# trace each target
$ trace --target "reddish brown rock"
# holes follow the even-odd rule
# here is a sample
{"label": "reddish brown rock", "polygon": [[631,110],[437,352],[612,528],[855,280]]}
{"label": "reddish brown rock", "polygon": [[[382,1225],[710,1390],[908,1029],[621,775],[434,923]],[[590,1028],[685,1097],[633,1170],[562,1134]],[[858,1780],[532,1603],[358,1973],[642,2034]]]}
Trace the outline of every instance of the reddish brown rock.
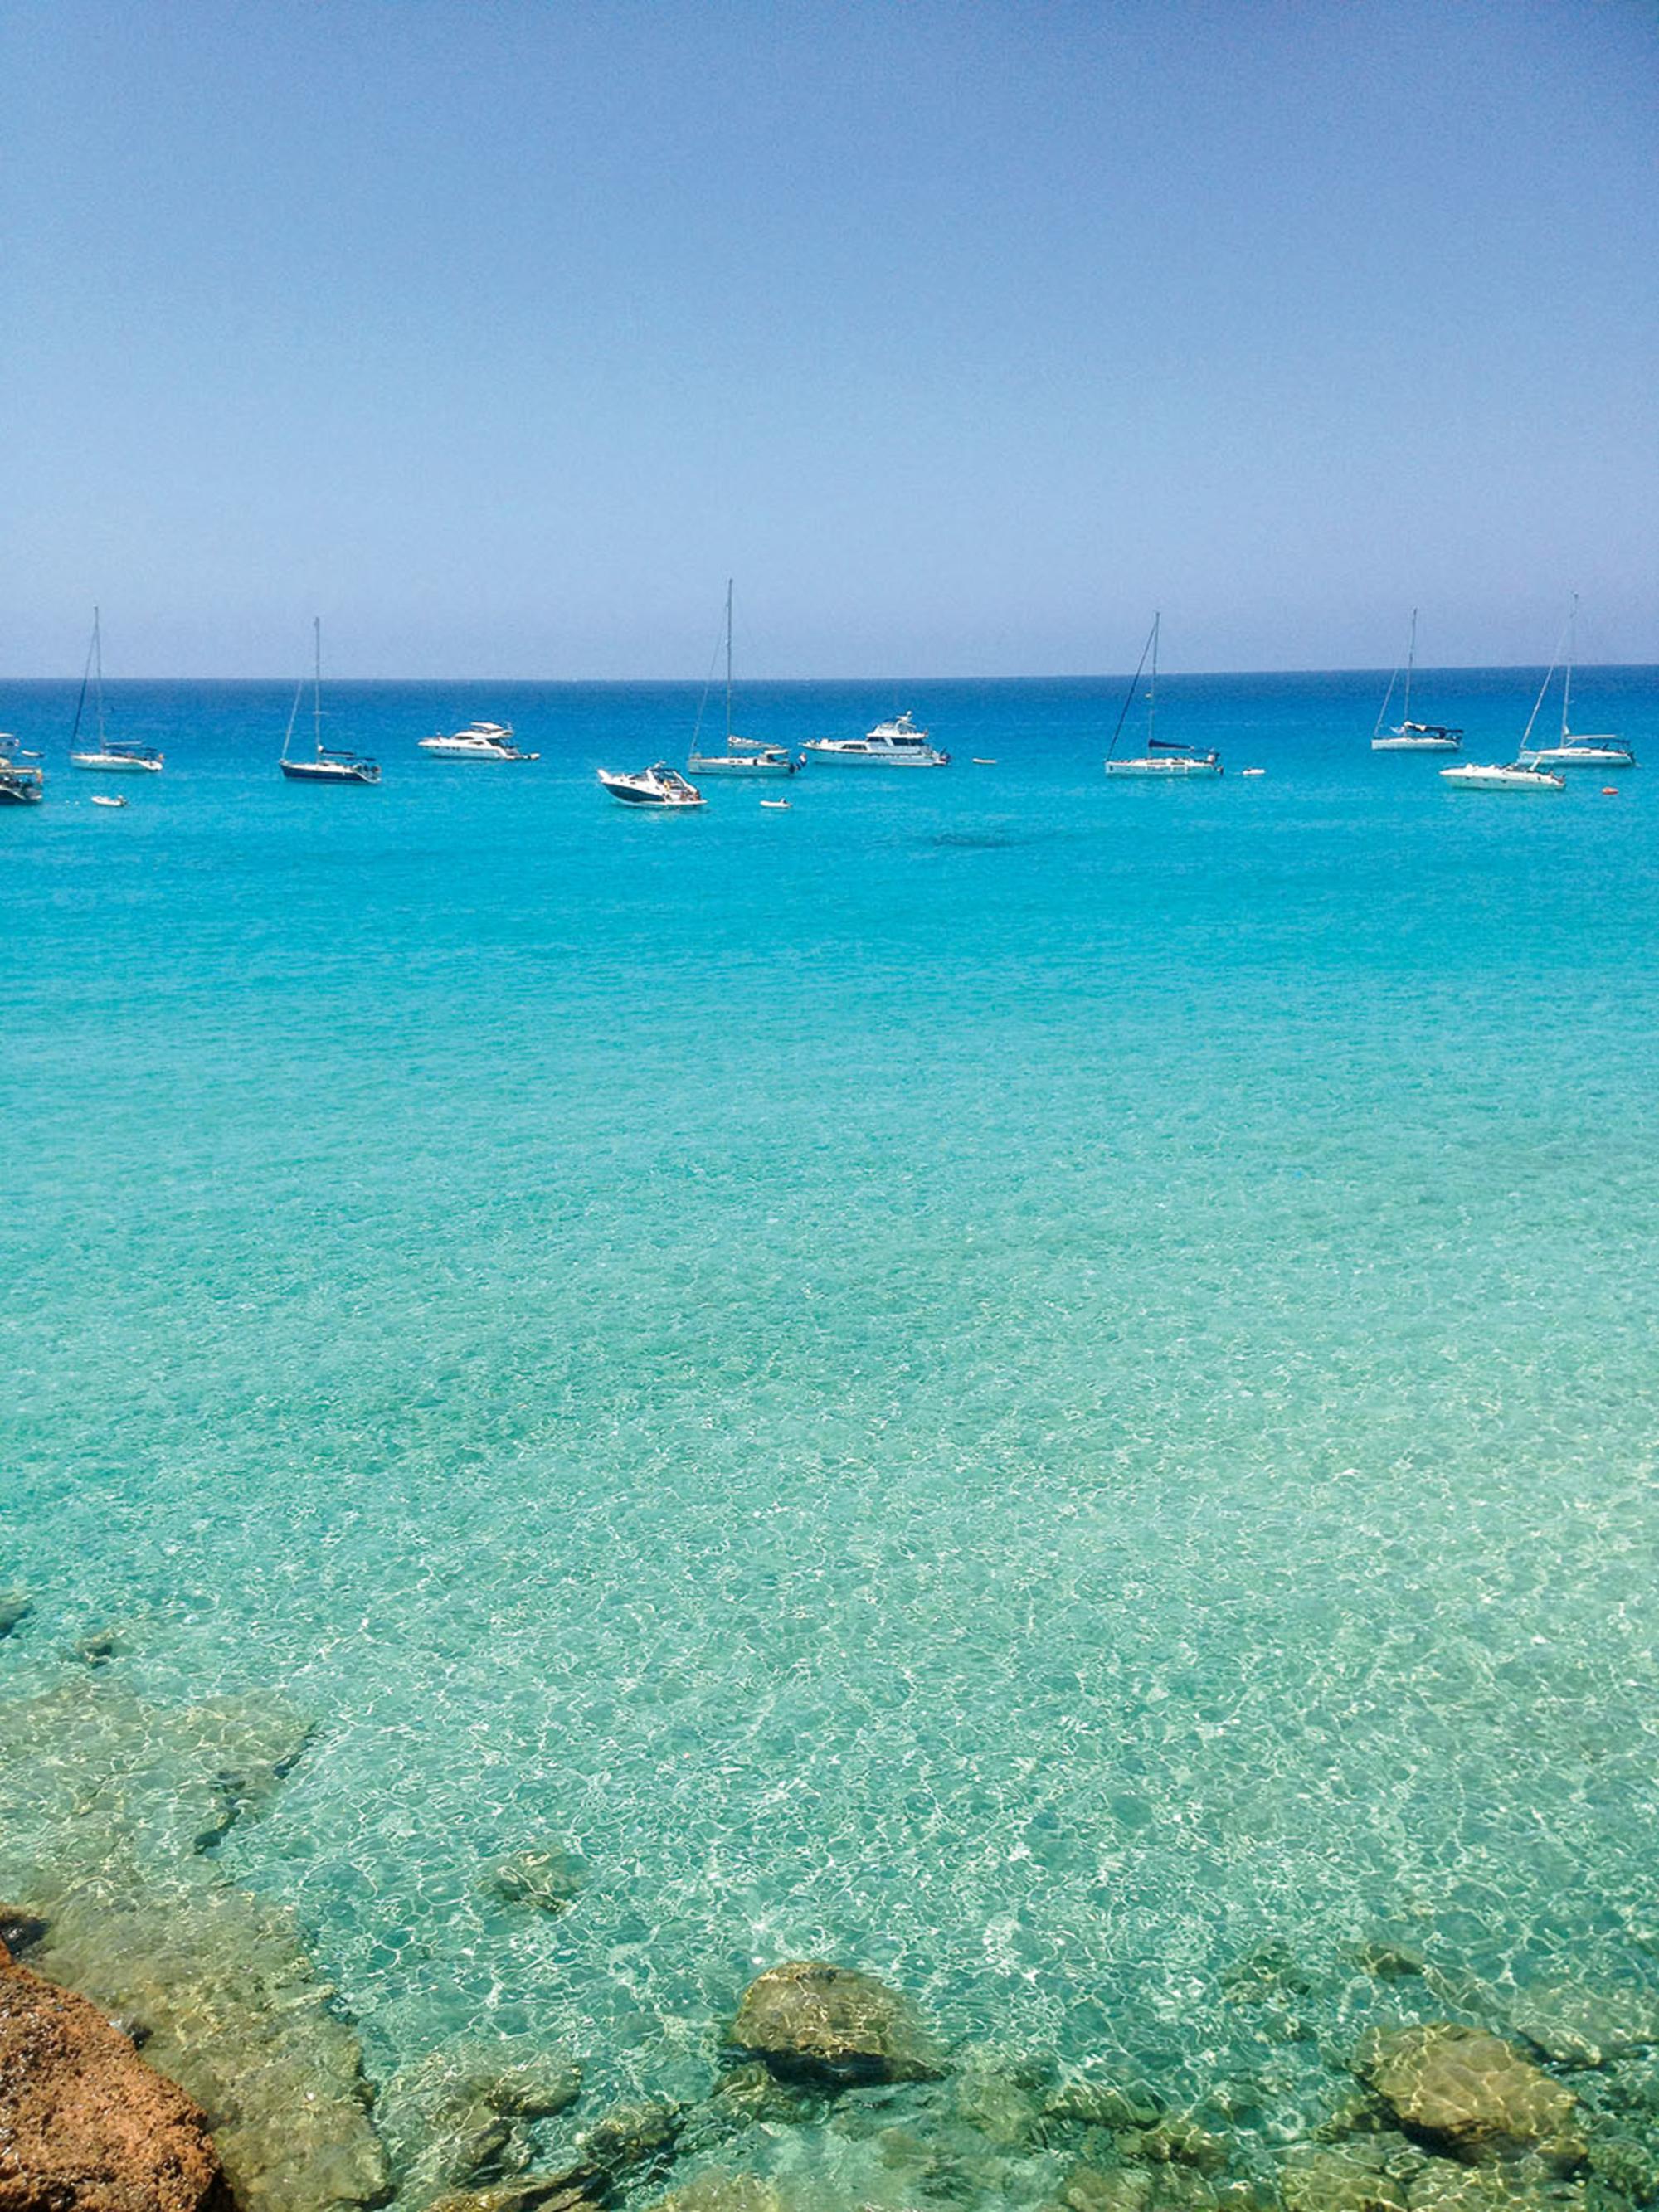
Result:
{"label": "reddish brown rock", "polygon": [[90,2004],[15,1964],[0,1945],[0,2212],[235,2212],[204,2116],[183,2093],[140,2060],[131,2043]]}

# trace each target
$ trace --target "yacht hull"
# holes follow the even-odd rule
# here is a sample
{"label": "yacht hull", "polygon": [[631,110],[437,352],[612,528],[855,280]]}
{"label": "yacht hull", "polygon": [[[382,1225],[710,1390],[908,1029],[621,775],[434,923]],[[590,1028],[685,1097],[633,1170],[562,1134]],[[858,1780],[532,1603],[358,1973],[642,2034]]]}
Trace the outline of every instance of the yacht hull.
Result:
{"label": "yacht hull", "polygon": [[928,754],[909,753],[896,748],[891,750],[855,750],[852,747],[809,741],[804,749],[816,761],[846,765],[884,769],[908,769],[940,768],[949,765],[948,756],[929,750]]}
{"label": "yacht hull", "polygon": [[692,755],[688,762],[688,774],[694,775],[730,776],[750,779],[789,777],[798,772],[799,763],[791,757],[772,761],[761,757],[718,755],[708,757]]}
{"label": "yacht hull", "polygon": [[40,804],[43,799],[43,783],[30,778],[7,775],[0,770],[0,805],[25,805]]}
{"label": "yacht hull", "polygon": [[1212,778],[1218,777],[1224,773],[1221,763],[1208,761],[1133,757],[1121,761],[1109,761],[1104,769],[1108,776],[1160,779],[1202,777]]}
{"label": "yacht hull", "polygon": [[147,773],[160,774],[164,764],[161,757],[152,759],[106,753],[70,753],[70,764],[79,769],[107,774]]}
{"label": "yacht hull", "polygon": [[1468,765],[1439,772],[1453,789],[1504,791],[1516,793],[1559,791],[1565,787],[1563,777],[1531,768]]}
{"label": "yacht hull", "polygon": [[1408,738],[1389,737],[1372,739],[1370,749],[1375,752],[1457,752],[1461,748],[1461,740],[1435,738]]}
{"label": "yacht hull", "polygon": [[296,761],[283,761],[279,764],[285,779],[309,783],[376,785],[380,780],[379,769],[370,764],[352,765],[336,763]]}

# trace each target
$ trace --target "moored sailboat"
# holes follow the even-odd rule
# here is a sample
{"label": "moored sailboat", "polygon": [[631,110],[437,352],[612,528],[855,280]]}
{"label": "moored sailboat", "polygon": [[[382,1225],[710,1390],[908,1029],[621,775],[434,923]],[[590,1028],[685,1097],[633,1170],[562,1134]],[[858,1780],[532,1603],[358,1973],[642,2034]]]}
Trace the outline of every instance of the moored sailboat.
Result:
{"label": "moored sailboat", "polygon": [[[1158,738],[1155,732],[1156,693],[1161,615],[1157,613],[1113,733],[1103,767],[1107,775],[1160,778],[1218,777],[1224,773],[1220,757],[1214,748],[1201,751],[1188,742]],[[1115,750],[1149,656],[1151,664],[1146,702],[1146,752],[1118,757]]]}
{"label": "moored sailboat", "polygon": [[1570,611],[1559,743],[1553,745],[1528,750],[1524,744],[1520,757],[1528,766],[1558,769],[1571,766],[1591,766],[1605,769],[1637,766],[1633,749],[1622,738],[1612,733],[1581,734],[1572,732],[1570,726],[1571,697],[1575,662],[1578,597],[1574,593]]}
{"label": "moored sailboat", "polygon": [[689,774],[759,779],[792,776],[798,771],[801,763],[783,746],[737,736],[732,727],[732,580],[729,579],[725,609],[725,750],[706,754],[698,750],[698,732],[695,732],[687,763]]}
{"label": "moored sailboat", "polygon": [[[94,606],[93,631],[70,738],[70,764],[78,769],[103,773],[161,773],[164,765],[164,755],[156,749],[122,741],[111,741],[106,738],[101,656],[100,610]],[[88,749],[76,751],[76,747],[84,713],[89,682],[94,690],[96,731],[95,742]]]}
{"label": "moored sailboat", "polygon": [[320,783],[374,785],[380,783],[381,773],[378,762],[353,751],[324,747],[320,730],[320,619],[313,617],[313,751],[311,757],[290,756],[289,749],[304,687],[302,678],[297,690],[278,762],[283,775],[289,780]]}
{"label": "moored sailboat", "polygon": [[1410,713],[1419,610],[1412,611],[1401,722],[1384,732],[1384,723],[1401,671],[1397,667],[1391,676],[1379,712],[1370,743],[1373,751],[1423,751],[1439,752],[1460,750],[1464,732],[1461,727],[1412,720]]}

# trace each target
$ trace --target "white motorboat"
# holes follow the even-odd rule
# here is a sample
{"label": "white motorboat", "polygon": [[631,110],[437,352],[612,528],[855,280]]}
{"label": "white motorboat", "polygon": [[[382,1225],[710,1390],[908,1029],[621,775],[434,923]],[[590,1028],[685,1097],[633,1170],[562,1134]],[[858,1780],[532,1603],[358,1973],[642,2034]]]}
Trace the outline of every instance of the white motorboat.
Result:
{"label": "white motorboat", "polygon": [[1383,726],[1401,672],[1397,667],[1392,674],[1381,706],[1370,743],[1373,751],[1442,752],[1460,750],[1464,732],[1462,728],[1415,720],[1410,718],[1411,694],[1413,678],[1418,609],[1412,611],[1401,722],[1385,732]]}
{"label": "white motorboat", "polygon": [[[161,773],[164,765],[164,755],[154,748],[109,739],[106,736],[100,611],[95,606],[93,631],[70,738],[70,764],[76,769],[103,773]],[[94,743],[85,750],[75,750],[85,709],[89,684],[93,689],[97,735]]]}
{"label": "white motorboat", "polygon": [[787,749],[776,744],[740,737],[732,730],[732,581],[729,579],[725,609],[725,744],[722,750],[704,753],[698,748],[702,714],[701,709],[688,760],[689,774],[748,779],[768,779],[793,776],[801,763]]}
{"label": "white motorboat", "polygon": [[125,796],[100,793],[96,793],[92,796],[91,803],[100,807],[114,809],[124,808],[130,803]]}
{"label": "white motorboat", "polygon": [[678,809],[702,808],[707,803],[699,791],[679,773],[662,762],[646,769],[630,774],[598,770],[598,781],[617,799],[628,805]]}
{"label": "white motorboat", "polygon": [[439,732],[418,742],[418,749],[436,758],[505,762],[538,760],[540,755],[522,751],[514,745],[513,726],[484,720],[475,720],[461,731],[448,734]]}
{"label": "white motorboat", "polygon": [[1455,788],[1501,790],[1520,792],[1565,789],[1565,777],[1516,762],[1510,763],[1462,763],[1440,770],[1440,776]]}
{"label": "white motorboat", "polygon": [[320,733],[320,621],[313,618],[313,749],[312,756],[290,757],[289,748],[304,688],[303,678],[298,687],[279,759],[280,770],[286,779],[312,783],[379,785],[382,775],[378,762],[356,752],[324,746]]}
{"label": "white motorboat", "polygon": [[804,750],[816,759],[880,767],[942,767],[949,764],[950,755],[929,744],[928,732],[916,728],[910,713],[905,712],[870,729],[863,738],[825,738],[807,741]]}
{"label": "white motorboat", "polygon": [[1554,769],[1583,766],[1607,769],[1638,766],[1632,748],[1620,737],[1610,733],[1595,735],[1573,733],[1570,727],[1571,692],[1576,655],[1576,630],[1578,601],[1575,593],[1570,614],[1559,737],[1556,744],[1536,748],[1522,747],[1520,757],[1527,765]]}
{"label": "white motorboat", "polygon": [[44,773],[38,765],[25,765],[39,759],[36,754],[18,749],[16,739],[11,733],[0,733],[0,805],[23,805],[40,803],[44,796]]}
{"label": "white motorboat", "polygon": [[[1121,711],[1104,762],[1104,772],[1109,777],[1182,778],[1221,776],[1224,769],[1218,753],[1213,749],[1201,751],[1185,741],[1160,738],[1155,733],[1156,690],[1161,616],[1157,614]],[[1115,749],[1150,657],[1150,674],[1146,701],[1146,752],[1117,757]]]}

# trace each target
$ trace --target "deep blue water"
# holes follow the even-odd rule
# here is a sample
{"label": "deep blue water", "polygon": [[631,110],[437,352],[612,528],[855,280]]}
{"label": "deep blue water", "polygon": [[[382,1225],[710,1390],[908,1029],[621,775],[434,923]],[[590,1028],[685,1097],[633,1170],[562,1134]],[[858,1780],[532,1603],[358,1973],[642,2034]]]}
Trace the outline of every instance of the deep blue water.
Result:
{"label": "deep blue water", "polygon": [[[380,754],[380,789],[309,790],[276,775],[289,684],[113,684],[110,732],[165,746],[167,770],[105,811],[64,760],[74,686],[12,684],[0,720],[46,754],[46,804],[0,813],[8,1189],[0,1245],[0,1358],[11,1395],[0,1577],[34,1592],[36,1616],[0,1650],[0,1692],[59,1680],[76,1636],[120,1623],[122,1680],[162,1701],[274,1685],[319,1718],[319,1736],[269,1815],[226,1846],[236,1878],[293,1904],[382,2066],[486,2021],[573,2041],[601,2080],[687,2090],[756,1962],[829,1953],[912,1988],[953,2038],[1129,2058],[1189,2097],[1260,2065],[1255,2027],[1224,1994],[1229,1964],[1279,1938],[1318,1958],[1401,1927],[1484,1976],[1646,1977],[1654,1815],[1654,1383],[1659,1376],[1659,670],[1584,671],[1579,724],[1621,730],[1649,765],[1540,799],[1449,793],[1433,759],[1370,756],[1380,680],[1345,675],[1170,679],[1159,726],[1224,750],[1223,781],[1152,790],[1101,776],[1121,682],[747,686],[738,726],[790,744],[912,706],[954,764],[917,776],[809,767],[779,813],[723,785],[697,817],[634,816],[603,799],[593,769],[684,757],[696,686],[333,685],[329,737]],[[550,1836],[582,1854],[591,1883],[564,1918],[526,1925],[478,1898],[485,1860]],[[1538,677],[1516,670],[1421,677],[1418,708],[1468,726],[1468,757],[1510,757]],[[478,714],[511,720],[540,761],[512,769],[428,762],[414,740]],[[1277,2051],[1263,2110],[1312,2112],[1330,2084],[1313,2041]]]}

